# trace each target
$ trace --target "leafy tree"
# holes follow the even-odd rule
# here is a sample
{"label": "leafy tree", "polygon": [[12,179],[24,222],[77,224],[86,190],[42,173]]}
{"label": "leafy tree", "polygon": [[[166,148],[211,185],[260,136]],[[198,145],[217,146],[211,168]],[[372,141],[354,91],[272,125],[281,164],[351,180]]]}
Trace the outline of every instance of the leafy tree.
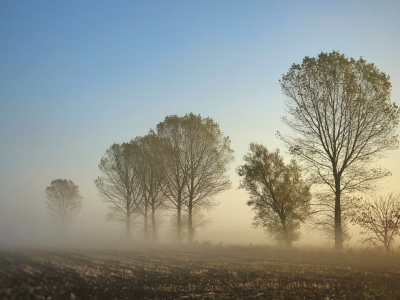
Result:
{"label": "leafy tree", "polygon": [[219,125],[210,118],[201,118],[201,116],[190,113],[183,117],[179,117],[175,115],[167,116],[164,121],[157,125],[157,134],[162,139],[164,146],[163,159],[167,183],[166,194],[177,211],[177,230],[178,242],[182,242],[182,208],[186,207],[188,214],[188,234],[189,244],[193,241],[194,230],[193,223],[193,208],[198,207],[209,208],[215,205],[212,201],[212,197],[230,188],[231,184],[227,172],[227,166],[233,159],[233,151],[230,147],[230,141],[229,137],[224,136],[220,130]]}
{"label": "leafy tree", "polygon": [[283,137],[278,134],[294,156],[307,164],[307,169],[311,171],[313,175],[314,183],[323,185],[333,193],[334,213],[335,248],[340,251],[343,247],[342,210],[342,194],[358,191],[365,192],[374,188],[376,181],[390,174],[388,171],[371,167],[371,163],[382,157],[387,151],[398,147],[398,140],[395,132],[399,119],[399,110],[395,103],[390,102],[391,84],[387,75],[361,58],[357,61],[333,51],[332,53],[320,53],[317,58],[305,57],[301,65],[293,64],[288,73],[282,77],[280,82],[283,94],[288,97],[286,104],[290,116],[282,118],[284,122],[294,131],[296,135]]}
{"label": "leafy tree", "polygon": [[64,229],[66,221],[80,210],[82,206],[82,197],[79,191],[79,187],[72,182],[74,181],[63,179],[58,179],[53,181],[52,181],[50,186],[46,188],[46,193],[47,199],[46,203],[49,210],[55,215],[61,219],[62,226]]}
{"label": "leafy tree", "polygon": [[237,168],[238,175],[242,177],[239,187],[246,190],[250,195],[250,199],[247,203],[255,212],[254,225],[262,227],[278,241],[284,241],[287,247],[291,247],[293,241],[297,241],[300,236],[300,224],[305,221],[309,214],[311,197],[310,190],[310,186],[306,184],[302,178],[300,167],[293,159],[288,166],[284,164],[283,159],[278,150],[272,153],[267,150],[262,144],[250,143],[250,152],[244,156],[245,164]]}
{"label": "leafy tree", "polygon": [[102,174],[94,181],[98,191],[104,202],[109,204],[110,213],[108,215],[108,220],[120,221],[126,223],[127,236],[130,237],[131,227],[131,216],[138,211],[138,208],[141,203],[141,196],[138,179],[134,171],[134,163],[133,148],[129,143],[118,144],[114,143],[105,153],[105,154],[102,158],[98,167]]}
{"label": "leafy tree", "polygon": [[392,244],[394,243],[395,239],[400,233],[400,194],[392,193],[386,196],[372,196],[370,201],[364,199],[355,204],[352,222],[359,225],[363,229],[359,234],[364,235],[367,237],[362,238],[360,242],[374,245],[383,244],[386,251],[390,253]]}

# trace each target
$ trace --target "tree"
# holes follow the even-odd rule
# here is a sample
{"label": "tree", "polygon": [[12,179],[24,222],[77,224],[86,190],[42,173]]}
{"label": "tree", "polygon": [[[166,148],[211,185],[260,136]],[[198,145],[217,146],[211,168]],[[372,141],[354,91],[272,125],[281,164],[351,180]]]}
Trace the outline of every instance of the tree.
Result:
{"label": "tree", "polygon": [[134,161],[132,152],[134,151],[133,147],[128,143],[118,144],[114,143],[105,153],[98,166],[103,176],[99,177],[95,180],[95,184],[98,191],[104,202],[109,204],[110,213],[108,215],[108,220],[120,221],[126,223],[126,228],[127,236],[130,237],[131,227],[131,216],[138,211],[138,207],[141,201],[141,195],[138,180],[134,171],[134,165],[136,162]]}
{"label": "tree", "polygon": [[304,222],[308,216],[310,211],[310,199],[311,201],[310,186],[302,179],[300,167],[293,159],[289,165],[285,165],[283,159],[278,150],[271,153],[262,145],[255,143],[250,143],[250,152],[244,156],[245,164],[236,169],[238,175],[242,177],[239,187],[246,190],[250,195],[250,199],[247,203],[255,212],[254,225],[262,227],[278,241],[284,241],[287,247],[291,247],[293,241],[297,241],[300,236],[300,223]]}
{"label": "tree", "polygon": [[192,244],[195,230],[193,209],[199,210],[202,208],[210,208],[216,204],[211,202],[213,196],[231,188],[231,183],[227,174],[227,168],[229,163],[233,161],[233,151],[230,147],[230,141],[229,137],[225,137],[219,129],[219,125],[210,118],[203,118],[199,115],[189,114],[184,117],[182,124],[185,129],[186,140],[187,174],[186,187],[188,195],[188,200],[185,204],[188,211],[188,241]]}
{"label": "tree", "polygon": [[61,219],[62,228],[64,229],[66,221],[80,210],[82,206],[82,197],[79,191],[79,187],[72,182],[74,181],[63,179],[58,179],[53,181],[52,181],[50,186],[46,188],[46,193],[47,199],[46,203],[49,210],[54,214]]}
{"label": "tree", "polygon": [[174,115],[175,116],[167,116],[164,121],[157,125],[156,132],[162,141],[162,151],[160,152],[162,160],[163,168],[166,180],[165,196],[168,198],[172,208],[176,210],[177,218],[177,242],[182,243],[182,212],[183,206],[187,198],[187,194],[185,188],[185,182],[188,170],[186,168],[184,146],[184,137],[181,133],[180,118]]}
{"label": "tree", "polygon": [[361,242],[373,245],[383,244],[384,247],[387,253],[390,253],[392,244],[394,243],[396,236],[400,234],[400,194],[392,193],[386,196],[372,196],[370,201],[364,199],[355,204],[354,211],[354,215],[352,219],[353,223],[358,225],[364,230],[359,233],[362,235],[366,235],[366,237],[361,239]]}
{"label": "tree", "polygon": [[201,116],[190,113],[183,117],[179,117],[175,115],[166,117],[165,120],[157,125],[157,133],[164,143],[164,163],[167,182],[167,195],[177,210],[177,226],[178,242],[182,241],[182,220],[181,211],[183,206],[186,206],[188,213],[188,237],[189,243],[193,242],[194,231],[193,222],[193,209],[197,207],[209,208],[215,205],[212,201],[212,197],[230,188],[231,184],[227,171],[228,164],[233,161],[233,151],[230,147],[230,141],[229,137],[224,136],[220,130],[219,125],[210,118],[201,118]]}
{"label": "tree", "polygon": [[390,95],[391,85],[388,76],[361,58],[357,60],[344,58],[346,57],[334,51],[330,53],[320,53],[317,58],[305,57],[301,65],[293,64],[288,73],[282,77],[280,82],[283,94],[288,97],[286,104],[290,116],[282,119],[297,135],[284,137],[278,134],[295,157],[304,162],[313,175],[314,183],[325,186],[333,194],[334,212],[335,248],[339,250],[343,249],[342,211],[341,204],[342,195],[353,192],[365,192],[374,188],[376,181],[390,174],[390,172],[369,166],[384,155],[386,151],[398,148],[398,140],[395,131],[399,121],[399,110],[395,103],[390,102]]}
{"label": "tree", "polygon": [[150,213],[151,218],[152,238],[155,243],[157,236],[156,211],[163,207],[167,199],[164,195],[166,181],[161,158],[160,152],[162,149],[161,141],[155,133],[151,131],[146,136],[133,139],[130,143],[132,147],[134,156],[133,158],[136,162],[134,165],[134,172],[137,176],[140,193],[142,197],[141,205],[137,206],[144,218],[144,228],[146,242],[149,238],[148,227],[148,218]]}

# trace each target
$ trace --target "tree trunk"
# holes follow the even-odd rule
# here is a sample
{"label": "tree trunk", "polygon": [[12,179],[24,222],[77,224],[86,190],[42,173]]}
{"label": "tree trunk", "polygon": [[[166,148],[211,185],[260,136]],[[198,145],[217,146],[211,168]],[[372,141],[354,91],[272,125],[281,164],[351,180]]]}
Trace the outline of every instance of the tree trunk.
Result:
{"label": "tree trunk", "polygon": [[285,244],[287,248],[291,248],[292,246],[292,241],[290,237],[287,229],[285,217],[282,217],[281,219],[281,223],[282,225],[284,238]]}
{"label": "tree trunk", "polygon": [[126,234],[127,239],[130,239],[131,235],[131,228],[130,219],[130,215],[131,214],[127,213],[126,218],[126,222],[127,226],[126,231],[127,229]]}
{"label": "tree trunk", "polygon": [[155,210],[153,206],[152,208],[152,241],[155,242],[157,241],[157,231],[156,227]]}
{"label": "tree trunk", "polygon": [[384,239],[384,246],[387,254],[390,254],[391,250],[390,243],[389,244],[388,239],[386,236]]}
{"label": "tree trunk", "polygon": [[62,215],[61,220],[61,234],[63,237],[63,239],[66,235],[65,224],[65,217],[66,216]]}
{"label": "tree trunk", "polygon": [[188,236],[188,242],[189,244],[193,243],[194,232],[193,223],[193,210],[192,203],[191,199],[189,202],[188,213],[188,231],[189,229]]}
{"label": "tree trunk", "polygon": [[343,249],[343,236],[341,220],[341,198],[340,181],[339,179],[335,179],[335,215],[334,219],[335,223],[334,222],[335,243],[335,250],[340,251],[344,250]]}
{"label": "tree trunk", "polygon": [[127,225],[126,232],[126,238],[129,239],[131,238],[131,223],[130,221],[131,213],[129,205],[131,200],[131,195],[129,190],[127,191],[126,206],[126,227]]}
{"label": "tree trunk", "polygon": [[147,243],[149,239],[148,232],[148,210],[147,205],[146,205],[144,213],[144,228],[145,240]]}
{"label": "tree trunk", "polygon": [[182,244],[182,229],[181,212],[181,204],[179,203],[177,207],[177,240],[178,244]]}

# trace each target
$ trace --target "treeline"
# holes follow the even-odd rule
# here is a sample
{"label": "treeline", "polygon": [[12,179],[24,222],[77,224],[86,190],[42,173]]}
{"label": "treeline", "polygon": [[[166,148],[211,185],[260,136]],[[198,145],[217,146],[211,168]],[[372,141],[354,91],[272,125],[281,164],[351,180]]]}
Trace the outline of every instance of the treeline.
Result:
{"label": "treeline", "polygon": [[172,225],[175,229],[177,242],[182,243],[182,232],[184,227],[188,229],[188,243],[193,242],[195,228],[205,220],[197,219],[202,216],[202,211],[216,205],[213,201],[213,197],[232,186],[227,173],[228,164],[233,161],[233,151],[230,147],[230,139],[221,132],[218,125],[210,118],[205,118],[191,113],[181,117],[174,115],[168,116],[146,135],[134,138],[129,142],[111,145],[101,160],[99,167],[102,175],[94,182],[103,200],[109,204],[109,219],[125,222],[128,236],[131,231],[132,219],[143,221],[144,235],[146,240],[157,241],[157,215],[160,210],[166,209],[172,212]]}
{"label": "treeline", "polygon": [[[335,52],[319,54],[316,58],[304,57],[302,64],[294,64],[279,82],[286,99],[287,117],[282,117],[283,121],[292,131],[294,135],[277,135],[294,159],[286,165],[278,149],[273,153],[261,144],[251,143],[249,152],[244,157],[244,163],[235,170],[241,178],[240,187],[249,193],[250,199],[247,203],[254,211],[254,225],[265,229],[268,234],[289,247],[300,238],[300,227],[307,222],[314,228],[335,241],[336,250],[342,250],[344,242],[350,238],[349,225],[356,224],[362,227],[362,242],[374,245],[382,244],[389,253],[395,239],[400,233],[400,195],[391,193],[385,196],[370,196],[379,186],[379,180],[391,175],[390,171],[374,166],[375,162],[389,151],[398,148],[398,138],[396,131],[400,118],[400,111],[397,105],[390,101],[391,84],[387,75],[361,58],[356,60]],[[203,212],[214,206],[213,197],[232,186],[226,171],[233,158],[229,137],[223,135],[218,126],[212,119],[190,113],[182,117],[168,116],[146,135],[121,144],[113,144],[106,152],[98,166],[102,175],[94,182],[102,199],[109,204],[109,219],[126,222],[128,236],[133,220],[143,223],[145,240],[157,240],[157,215],[162,209],[171,212],[172,227],[176,229],[176,239],[181,244],[183,229],[187,230],[189,243],[193,242],[196,226],[206,222]],[[76,210],[80,206],[81,198],[72,182],[54,181],[48,189],[48,204],[50,209],[58,210],[64,221],[64,212]],[[56,203],[64,199],[60,187],[68,188],[75,199],[70,205]]]}

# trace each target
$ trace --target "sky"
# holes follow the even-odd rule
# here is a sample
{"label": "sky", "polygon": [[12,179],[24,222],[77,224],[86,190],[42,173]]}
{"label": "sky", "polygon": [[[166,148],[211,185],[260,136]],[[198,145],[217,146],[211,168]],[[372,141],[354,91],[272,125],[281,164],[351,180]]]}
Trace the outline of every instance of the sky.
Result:
{"label": "sky", "polygon": [[[144,135],[168,115],[175,114],[181,116],[190,112],[211,118],[218,123],[223,133],[231,138],[235,159],[229,170],[233,185],[232,189],[216,197],[220,205],[210,213],[213,223],[198,232],[198,239],[229,243],[271,243],[261,229],[254,229],[251,224],[253,214],[246,204],[248,197],[244,191],[237,189],[239,180],[234,168],[242,164],[250,142],[262,143],[270,150],[281,148],[286,160],[290,159],[275,133],[290,133],[281,120],[286,113],[279,81],[293,63],[300,63],[305,56],[315,57],[322,52],[337,51],[355,59],[362,57],[390,76],[392,85],[392,100],[400,106],[400,38],[400,1],[160,1],[2,1],[0,8],[0,245],[19,245],[45,240],[48,232],[53,232],[56,225],[47,212],[45,190],[55,178],[69,179],[79,186],[83,199],[83,209],[70,224],[72,231],[100,237],[123,226],[106,222],[107,207],[100,200],[93,181],[100,175],[98,165],[106,149],[114,143],[126,142],[137,136]],[[382,181],[382,190],[400,192],[400,149],[390,152],[379,164],[392,172],[392,176]],[[321,239],[317,232],[303,234],[303,245]]]}

